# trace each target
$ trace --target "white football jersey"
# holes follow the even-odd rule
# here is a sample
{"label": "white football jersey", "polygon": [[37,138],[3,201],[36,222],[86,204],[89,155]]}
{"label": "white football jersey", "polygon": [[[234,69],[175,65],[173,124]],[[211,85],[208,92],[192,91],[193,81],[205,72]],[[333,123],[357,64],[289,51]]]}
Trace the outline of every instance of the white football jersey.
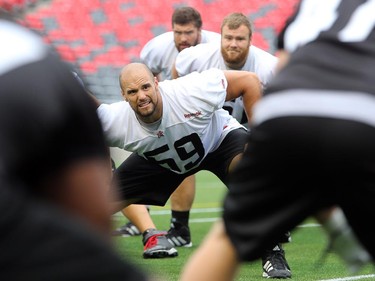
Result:
{"label": "white football jersey", "polygon": [[[175,45],[173,31],[170,31],[157,36],[146,43],[146,44],[142,49],[140,54],[140,58],[142,62],[146,64],[151,70],[155,74],[160,74],[160,81],[167,79],[172,79],[171,69],[179,52],[178,51]],[[203,30],[201,32],[201,43],[214,42],[220,43],[221,36],[219,33]]]}
{"label": "white football jersey", "polygon": [[218,147],[229,131],[243,126],[226,111],[222,109],[226,96],[227,81],[222,71],[217,69],[212,69],[201,73],[195,72],[187,76],[172,80],[166,80],[159,83],[159,89],[162,97],[163,107],[163,116],[159,125],[153,128],[139,122],[135,113],[127,102],[123,101],[111,104],[102,104],[98,109],[98,114],[103,126],[109,147],[117,147],[129,151],[136,152],[141,156],[177,173],[184,173],[198,166],[207,155]]}
{"label": "white football jersey", "polygon": [[[217,68],[225,70],[229,69],[225,64],[221,52],[220,44],[214,43],[207,43],[203,44],[199,44],[196,46],[185,49],[178,54],[175,63],[176,70],[179,76],[184,76],[194,71],[200,72],[207,69],[213,68]],[[265,88],[273,76],[278,59],[273,55],[265,51],[254,46],[250,46],[249,54],[245,63],[241,70],[248,71],[256,73],[264,89]],[[247,121],[242,117],[246,116],[243,106],[242,98],[238,98],[235,100],[226,102],[224,106],[239,122],[244,123]]]}

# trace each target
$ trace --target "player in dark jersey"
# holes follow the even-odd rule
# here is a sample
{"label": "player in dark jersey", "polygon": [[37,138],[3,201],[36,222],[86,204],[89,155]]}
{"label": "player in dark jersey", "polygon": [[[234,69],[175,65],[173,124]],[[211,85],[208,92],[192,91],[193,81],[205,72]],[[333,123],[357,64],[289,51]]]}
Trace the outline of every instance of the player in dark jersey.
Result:
{"label": "player in dark jersey", "polygon": [[0,186],[0,224],[1,232],[0,245],[1,249],[0,258],[1,263],[0,280],[147,280],[146,276],[132,265],[124,261],[109,245],[110,224],[109,199],[107,195],[111,176],[108,150],[105,144],[102,128],[96,114],[96,108],[70,71],[44,43],[36,34],[22,27],[0,11]]}
{"label": "player in dark jersey", "polygon": [[[374,230],[370,229],[364,217],[371,218],[375,216],[374,204],[375,192],[375,85],[375,73],[373,69],[375,62],[375,21],[373,15],[375,0],[361,1],[342,0],[338,1],[302,0],[296,14],[283,33],[285,50],[291,54],[289,60],[271,82],[262,99],[255,105],[249,143],[243,157],[231,177],[228,194],[224,203],[223,221],[217,223],[204,243],[191,259],[182,276],[181,280],[232,280],[241,261],[253,261],[259,258],[265,249],[276,242],[278,235],[295,227],[307,218],[331,206],[340,207],[359,241],[368,250],[369,256],[361,250],[355,264],[348,267],[355,270],[375,256]],[[337,228],[337,236],[329,238],[341,237],[343,229]]]}

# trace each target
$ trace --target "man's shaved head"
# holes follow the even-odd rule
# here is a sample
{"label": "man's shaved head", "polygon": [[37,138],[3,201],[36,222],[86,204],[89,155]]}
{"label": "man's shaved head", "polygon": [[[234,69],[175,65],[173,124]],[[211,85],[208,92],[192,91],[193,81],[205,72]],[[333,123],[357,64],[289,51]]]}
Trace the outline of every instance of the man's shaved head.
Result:
{"label": "man's shaved head", "polygon": [[162,98],[158,89],[158,81],[149,68],[144,63],[131,63],[123,67],[119,76],[121,90],[123,98],[127,102],[137,115],[139,119],[146,123],[151,123],[159,120],[162,116]]}
{"label": "man's shaved head", "polygon": [[154,76],[152,72],[145,64],[141,63],[131,63],[123,67],[120,73],[119,80],[122,90],[124,90],[125,85],[130,81],[138,80],[137,79],[138,76],[143,76],[144,78],[144,74],[147,73],[151,80],[154,80]]}

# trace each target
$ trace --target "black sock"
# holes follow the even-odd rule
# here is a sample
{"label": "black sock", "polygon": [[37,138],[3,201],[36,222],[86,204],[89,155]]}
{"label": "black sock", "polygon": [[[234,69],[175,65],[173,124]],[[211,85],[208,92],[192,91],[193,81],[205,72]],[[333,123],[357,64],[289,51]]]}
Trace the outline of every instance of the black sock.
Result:
{"label": "black sock", "polygon": [[189,219],[190,211],[176,211],[172,210],[171,212],[172,218],[171,222],[173,223],[176,228],[177,225],[177,228],[179,224],[181,225],[188,226],[189,222]]}

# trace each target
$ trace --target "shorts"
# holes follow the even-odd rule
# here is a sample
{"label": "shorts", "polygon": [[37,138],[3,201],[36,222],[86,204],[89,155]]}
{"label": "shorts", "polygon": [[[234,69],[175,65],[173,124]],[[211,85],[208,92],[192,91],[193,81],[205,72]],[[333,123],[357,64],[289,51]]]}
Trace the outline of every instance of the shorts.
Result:
{"label": "shorts", "polygon": [[254,261],[261,257],[264,251],[278,242],[279,237],[322,209],[337,205],[341,207],[354,231],[373,257],[375,253],[375,230],[370,229],[364,217],[371,218],[375,217],[375,148],[375,128],[371,126],[355,121],[337,119],[329,117],[302,117],[294,116],[274,118],[264,122],[252,129],[247,147],[240,162],[232,173],[228,185],[229,191],[225,199],[223,216],[226,230],[242,261]]}
{"label": "shorts", "polygon": [[228,133],[218,148],[214,151],[208,154],[199,166],[185,174],[178,174],[145,159],[136,153],[132,153],[117,169],[114,175],[115,181],[118,188],[117,195],[128,204],[139,204],[164,206],[170,196],[174,191],[186,177],[202,170],[207,170],[212,172],[226,184],[228,173],[228,168],[233,158],[243,152],[248,136],[248,132],[242,128],[238,128]]}

